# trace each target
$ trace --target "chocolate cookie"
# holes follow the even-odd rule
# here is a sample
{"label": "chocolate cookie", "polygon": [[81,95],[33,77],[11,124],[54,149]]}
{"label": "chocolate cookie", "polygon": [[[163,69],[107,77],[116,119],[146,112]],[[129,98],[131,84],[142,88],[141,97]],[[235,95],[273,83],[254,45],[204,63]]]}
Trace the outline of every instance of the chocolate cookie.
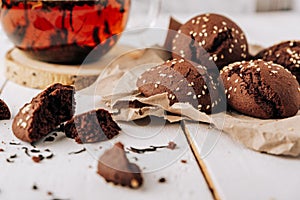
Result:
{"label": "chocolate cookie", "polygon": [[219,109],[219,105],[222,100],[220,96],[220,90],[218,78],[215,74],[209,74],[206,70],[205,66],[198,65],[194,65],[187,61],[183,59],[179,59],[175,59],[167,61],[163,64],[150,69],[143,73],[139,78],[137,82],[137,86],[139,90],[143,95],[147,97],[158,94],[164,93],[168,93],[168,97],[170,101],[170,106],[177,102],[189,103],[199,110],[208,113],[214,112]]}
{"label": "chocolate cookie", "polygon": [[299,85],[295,77],[286,69],[279,65],[272,62],[266,62],[262,60],[254,60],[256,61],[242,62],[237,62],[223,68],[221,72],[221,76],[223,80],[228,103],[231,107],[240,112],[250,116],[266,119],[273,118],[281,118],[290,117],[297,114],[300,104],[300,90]]}
{"label": "chocolate cookie", "polygon": [[266,61],[273,61],[273,62],[281,65],[289,70],[294,75],[295,75],[299,83],[300,83],[300,41],[286,41],[281,43],[277,44],[265,49],[260,52],[254,57],[259,58],[260,58]]}
{"label": "chocolate cookie", "polygon": [[172,51],[173,58],[177,58],[181,57],[200,64],[209,68],[212,68],[216,66],[220,69],[224,66],[233,62],[247,59],[249,55],[248,50],[248,44],[244,33],[236,23],[225,17],[217,14],[203,14],[193,18],[181,26],[173,40]]}
{"label": "chocolate cookie", "polygon": [[0,99],[0,120],[10,119],[11,115],[10,111],[7,105],[4,101]]}
{"label": "chocolate cookie", "polygon": [[107,111],[102,109],[98,109],[81,114],[74,117],[65,124],[64,129],[66,136],[70,138],[74,138],[78,143],[93,143],[97,142],[104,141],[111,139],[118,134],[121,129],[117,124],[112,118],[110,113]]}
{"label": "chocolate cookie", "polygon": [[14,119],[12,126],[12,130],[16,137],[24,141],[29,142],[34,142],[39,140],[48,134],[56,128],[60,124],[72,118],[74,111],[75,102],[74,99],[74,93],[75,91],[73,86],[68,86],[57,83],[52,85],[47,88],[42,92],[33,98],[31,102],[24,105],[20,110]]}
{"label": "chocolate cookie", "polygon": [[135,189],[141,187],[143,180],[140,169],[136,164],[130,163],[126,156],[126,154],[124,150],[124,147],[122,143],[116,143],[113,147],[112,149],[106,151],[100,158],[98,162],[98,171],[97,173],[103,177],[104,177],[107,182],[112,182],[117,185],[127,186]]}

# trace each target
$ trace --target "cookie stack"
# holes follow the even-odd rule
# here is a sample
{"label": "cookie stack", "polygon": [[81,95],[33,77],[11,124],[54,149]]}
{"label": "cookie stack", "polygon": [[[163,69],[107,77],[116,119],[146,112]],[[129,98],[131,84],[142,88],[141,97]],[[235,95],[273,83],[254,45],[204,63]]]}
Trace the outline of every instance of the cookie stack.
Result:
{"label": "cookie stack", "polygon": [[239,26],[231,20],[221,15],[208,13],[197,16],[191,19],[181,26],[172,40],[172,59],[143,73],[139,78],[137,82],[137,86],[139,90],[144,96],[148,97],[156,94],[167,93],[169,101],[171,106],[178,102],[191,104],[200,111],[209,114],[226,110],[225,104],[241,113],[251,116],[265,119],[290,117],[297,114],[300,104],[300,91],[299,87],[300,73],[300,42],[294,41],[288,41],[273,46],[262,51],[255,56],[250,55],[248,50],[249,46],[245,34]]}

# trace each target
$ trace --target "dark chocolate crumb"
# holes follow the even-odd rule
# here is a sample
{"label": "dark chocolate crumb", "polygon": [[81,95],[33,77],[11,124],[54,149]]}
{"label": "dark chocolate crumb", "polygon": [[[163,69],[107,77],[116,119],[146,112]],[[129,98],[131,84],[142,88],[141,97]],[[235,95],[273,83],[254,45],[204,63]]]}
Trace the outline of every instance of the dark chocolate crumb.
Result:
{"label": "dark chocolate crumb", "polygon": [[10,158],[11,159],[17,158],[17,154],[13,154],[15,155],[11,155]]}
{"label": "dark chocolate crumb", "polygon": [[37,149],[31,149],[30,151],[33,153],[39,153],[41,151]]}
{"label": "dark chocolate crumb", "polygon": [[84,148],[78,151],[68,153],[68,155],[74,154],[78,154],[83,152],[87,150]]}
{"label": "dark chocolate crumb", "polygon": [[47,195],[52,196],[53,194],[50,190],[49,192],[48,190]]}
{"label": "dark chocolate crumb", "polygon": [[137,157],[133,157],[134,160],[137,161],[138,161],[138,158]]}
{"label": "dark chocolate crumb", "polygon": [[151,148],[138,149],[133,147],[129,147],[131,148],[128,148],[128,150],[135,153],[142,154],[146,152],[151,152],[156,151],[157,148],[149,147]]}
{"label": "dark chocolate crumb", "polygon": [[44,156],[43,155],[39,155],[37,156],[33,156],[32,159],[34,162],[38,163],[44,159]]}
{"label": "dark chocolate crumb", "polygon": [[167,148],[173,150],[176,148],[176,143],[172,142],[169,142],[168,145],[164,146],[151,146],[148,148],[140,149],[132,147],[128,148],[127,149],[132,152],[140,154],[142,154],[146,152],[153,152],[157,150],[158,149],[163,148]]}
{"label": "dark chocolate crumb", "polygon": [[173,150],[176,148],[176,143],[172,142],[169,142],[167,148]]}
{"label": "dark chocolate crumb", "polygon": [[52,151],[50,149],[46,149],[43,151],[50,152]]}
{"label": "dark chocolate crumb", "polygon": [[186,164],[187,162],[187,160],[181,160],[181,164],[182,163]]}
{"label": "dark chocolate crumb", "polygon": [[51,142],[55,140],[55,137],[51,136],[49,136],[43,141],[46,142]]}
{"label": "dark chocolate crumb", "polygon": [[0,152],[4,152],[4,149],[0,148]]}
{"label": "dark chocolate crumb", "polygon": [[49,159],[50,159],[54,157],[54,154],[52,153],[44,158]]}
{"label": "dark chocolate crumb", "polygon": [[8,157],[6,160],[8,163],[14,163],[14,161],[9,159]]}
{"label": "dark chocolate crumb", "polygon": [[38,190],[38,187],[34,184],[32,187],[33,190]]}
{"label": "dark chocolate crumb", "polygon": [[21,143],[11,142],[8,143],[11,145],[21,145]]}
{"label": "dark chocolate crumb", "polygon": [[23,147],[20,149],[24,149],[25,154],[30,157],[30,155],[28,151],[28,148],[27,147]]}
{"label": "dark chocolate crumb", "polygon": [[158,182],[161,183],[165,183],[166,181],[167,180],[163,177],[159,179]]}

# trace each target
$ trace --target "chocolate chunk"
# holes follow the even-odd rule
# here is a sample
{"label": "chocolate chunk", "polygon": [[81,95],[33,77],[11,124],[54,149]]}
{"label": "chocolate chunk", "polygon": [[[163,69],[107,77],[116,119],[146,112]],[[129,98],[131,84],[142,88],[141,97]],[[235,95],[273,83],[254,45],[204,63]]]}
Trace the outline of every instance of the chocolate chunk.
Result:
{"label": "chocolate chunk", "polygon": [[112,182],[117,185],[125,186],[136,189],[137,188],[141,187],[143,180],[140,169],[136,164],[130,163],[126,156],[126,154],[124,150],[124,147],[122,143],[116,143],[113,147],[113,148],[106,151],[105,152],[100,158],[98,162],[98,171],[97,173],[103,177],[108,182]]}
{"label": "chocolate chunk", "polygon": [[256,61],[242,62],[237,62],[223,68],[221,72],[221,76],[223,80],[228,104],[236,110],[247,115],[259,118],[267,119],[272,118],[281,118],[290,117],[296,115],[300,106],[300,90],[299,85],[295,77],[288,70],[281,66],[272,62],[266,62],[262,60],[254,60]]}
{"label": "chocolate chunk", "polygon": [[0,99],[0,120],[10,119],[11,115],[10,111],[7,105],[4,101]]}
{"label": "chocolate chunk", "polygon": [[66,123],[64,127],[66,136],[70,138],[74,138],[78,143],[93,143],[108,140],[119,134],[119,132],[121,129],[113,119],[112,120],[111,114],[107,111],[102,109],[98,109],[81,114],[74,117]]}
{"label": "chocolate chunk", "polygon": [[75,103],[74,98],[74,87],[70,86],[64,85],[58,83],[50,86],[42,92],[33,98],[31,102],[24,105],[20,110],[14,119],[12,129],[16,137],[24,141],[29,142],[34,142],[39,140],[44,137],[56,128],[60,124],[72,118],[74,111],[74,107]]}

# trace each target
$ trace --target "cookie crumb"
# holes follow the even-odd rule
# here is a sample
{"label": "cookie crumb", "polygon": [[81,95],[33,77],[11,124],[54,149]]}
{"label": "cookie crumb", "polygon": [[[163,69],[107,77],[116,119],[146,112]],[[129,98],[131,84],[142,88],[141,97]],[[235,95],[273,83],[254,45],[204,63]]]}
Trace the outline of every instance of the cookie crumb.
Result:
{"label": "cookie crumb", "polygon": [[43,155],[39,155],[37,156],[33,156],[32,159],[34,162],[38,163],[44,159],[44,156]]}
{"label": "cookie crumb", "polygon": [[79,154],[87,150],[85,149],[87,148],[84,148],[78,151],[68,153],[68,155],[77,154]]}
{"label": "cookie crumb", "polygon": [[13,142],[13,141],[8,143],[11,145],[21,145],[21,143]]}
{"label": "cookie crumb", "polygon": [[44,142],[51,142],[55,140],[55,137],[51,136],[47,136],[49,137],[45,138]]}
{"label": "cookie crumb", "polygon": [[33,190],[38,190],[38,188],[36,184],[35,183],[32,187]]}
{"label": "cookie crumb", "polygon": [[159,179],[158,182],[161,183],[165,183],[166,181],[167,180],[163,177]]}
{"label": "cookie crumb", "polygon": [[173,150],[176,148],[177,144],[171,141],[170,143],[169,141],[167,148]]}
{"label": "cookie crumb", "polygon": [[47,195],[52,196],[53,194],[50,190],[49,192],[48,190]]}

